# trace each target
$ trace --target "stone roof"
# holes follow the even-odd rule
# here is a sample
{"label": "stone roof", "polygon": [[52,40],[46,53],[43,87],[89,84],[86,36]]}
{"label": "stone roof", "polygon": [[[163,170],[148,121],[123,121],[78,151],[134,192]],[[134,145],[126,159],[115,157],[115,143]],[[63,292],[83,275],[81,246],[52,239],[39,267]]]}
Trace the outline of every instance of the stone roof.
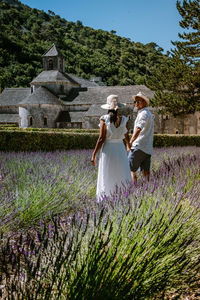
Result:
{"label": "stone roof", "polygon": [[52,45],[43,55],[43,57],[49,57],[58,56],[62,56],[61,52],[57,50],[56,46],[54,45],[56,44],[52,44]]}
{"label": "stone roof", "polygon": [[107,97],[111,94],[117,94],[119,97],[119,101],[123,103],[129,104],[133,104],[132,96],[137,94],[140,91],[144,93],[147,97],[151,99],[154,95],[154,92],[145,86],[143,85],[135,85],[131,86],[106,86],[88,87],[87,91],[85,92],[79,92],[79,94],[73,102],[73,104],[102,104],[106,103],[106,101]]}
{"label": "stone roof", "polygon": [[60,101],[59,98],[53,94],[47,89],[44,87],[39,87],[39,88],[34,91],[34,92],[24,99],[19,103],[19,106],[21,106],[29,104],[40,104],[57,105],[62,105],[61,99]]}
{"label": "stone roof", "polygon": [[84,120],[84,118],[85,112],[79,111],[73,112],[65,111],[61,111],[58,117],[57,116],[56,122],[72,122],[70,123],[77,122],[83,122]]}
{"label": "stone roof", "polygon": [[[92,104],[88,110],[85,114],[85,117],[98,117],[98,118],[103,115],[107,114],[107,110],[101,108],[101,105],[97,104]],[[133,114],[133,110],[134,106],[132,105],[128,105],[122,108],[119,108],[119,112],[122,114],[127,116],[131,114],[131,115]]]}
{"label": "stone roof", "polygon": [[97,104],[92,104],[94,105],[91,105],[87,112],[85,114],[86,117],[99,117],[107,113],[107,110],[101,108],[101,106]]}
{"label": "stone roof", "polygon": [[25,98],[32,93],[30,88],[5,88],[0,96],[0,106],[18,106],[18,104],[21,100]]}
{"label": "stone roof", "polygon": [[0,123],[19,123],[19,115],[17,114],[0,114]]}
{"label": "stone roof", "polygon": [[43,71],[30,83],[33,84],[38,84],[36,85],[43,84],[52,83],[69,84],[75,86],[79,86],[81,85],[77,82],[67,74],[61,73],[60,71],[56,70],[49,70],[47,71]]}
{"label": "stone roof", "polygon": [[83,87],[94,87],[99,86],[96,82],[92,82],[89,80],[79,77],[76,76],[72,74],[69,74],[69,76],[77,82]]}

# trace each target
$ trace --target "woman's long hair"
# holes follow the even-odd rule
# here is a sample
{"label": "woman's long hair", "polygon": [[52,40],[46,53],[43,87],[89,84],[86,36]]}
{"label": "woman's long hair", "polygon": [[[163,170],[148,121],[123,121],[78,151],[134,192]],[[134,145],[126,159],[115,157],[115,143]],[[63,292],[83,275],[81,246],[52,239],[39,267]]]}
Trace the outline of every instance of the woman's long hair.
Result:
{"label": "woman's long hair", "polygon": [[107,111],[109,112],[108,113],[110,117],[110,122],[112,123],[116,123],[117,119],[117,110],[111,109]]}

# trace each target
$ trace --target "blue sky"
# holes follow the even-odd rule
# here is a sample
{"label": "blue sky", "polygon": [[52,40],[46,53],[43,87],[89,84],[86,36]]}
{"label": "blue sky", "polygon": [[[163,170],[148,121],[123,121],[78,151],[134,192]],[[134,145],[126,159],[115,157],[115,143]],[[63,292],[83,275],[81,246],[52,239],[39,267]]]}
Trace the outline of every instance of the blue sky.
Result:
{"label": "blue sky", "polygon": [[176,8],[176,0],[56,0],[21,0],[21,2],[33,8],[37,8],[46,12],[50,10],[54,12],[69,21],[75,22],[79,19],[85,27],[86,25],[95,29],[100,29],[108,31],[115,30],[117,35],[128,38],[134,42],[140,42],[144,44],[151,42],[154,42],[164,49],[164,53],[172,48],[171,40],[174,41],[178,40],[178,33],[183,31],[179,25],[181,18]]}

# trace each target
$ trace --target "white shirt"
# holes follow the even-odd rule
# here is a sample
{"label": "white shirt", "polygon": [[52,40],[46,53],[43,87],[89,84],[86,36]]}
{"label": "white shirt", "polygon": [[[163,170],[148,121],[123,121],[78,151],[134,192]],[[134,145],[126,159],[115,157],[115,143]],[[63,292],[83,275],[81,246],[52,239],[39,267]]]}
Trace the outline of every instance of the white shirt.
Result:
{"label": "white shirt", "polygon": [[145,107],[137,111],[138,112],[137,117],[134,124],[134,132],[136,128],[137,127],[141,128],[141,130],[138,137],[137,138],[132,144],[131,148],[134,149],[139,149],[146,153],[151,155],[153,151],[153,141],[154,125],[154,121],[153,117],[151,113],[147,107]]}

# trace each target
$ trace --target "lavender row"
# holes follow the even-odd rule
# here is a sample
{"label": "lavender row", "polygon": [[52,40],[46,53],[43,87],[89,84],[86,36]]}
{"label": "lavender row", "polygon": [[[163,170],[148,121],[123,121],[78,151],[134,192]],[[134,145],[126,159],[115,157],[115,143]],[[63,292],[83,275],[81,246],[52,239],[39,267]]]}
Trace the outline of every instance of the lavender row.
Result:
{"label": "lavender row", "polygon": [[[161,296],[173,289],[179,295],[198,282],[200,265],[199,260],[199,216],[200,194],[199,187],[200,175],[199,171],[200,163],[199,149],[191,147],[184,148],[156,149],[153,157],[151,178],[149,183],[144,182],[140,176],[137,186],[130,184],[128,188],[116,189],[116,193],[109,197],[103,197],[101,202],[95,202],[95,181],[97,170],[91,167],[90,162],[91,151],[77,151],[50,153],[18,153],[2,154],[2,173],[1,192],[2,203],[1,268],[0,285],[1,297],[8,299],[144,299]],[[27,188],[29,192],[26,196],[29,201],[24,205]],[[35,193],[30,192],[33,187]]]}

